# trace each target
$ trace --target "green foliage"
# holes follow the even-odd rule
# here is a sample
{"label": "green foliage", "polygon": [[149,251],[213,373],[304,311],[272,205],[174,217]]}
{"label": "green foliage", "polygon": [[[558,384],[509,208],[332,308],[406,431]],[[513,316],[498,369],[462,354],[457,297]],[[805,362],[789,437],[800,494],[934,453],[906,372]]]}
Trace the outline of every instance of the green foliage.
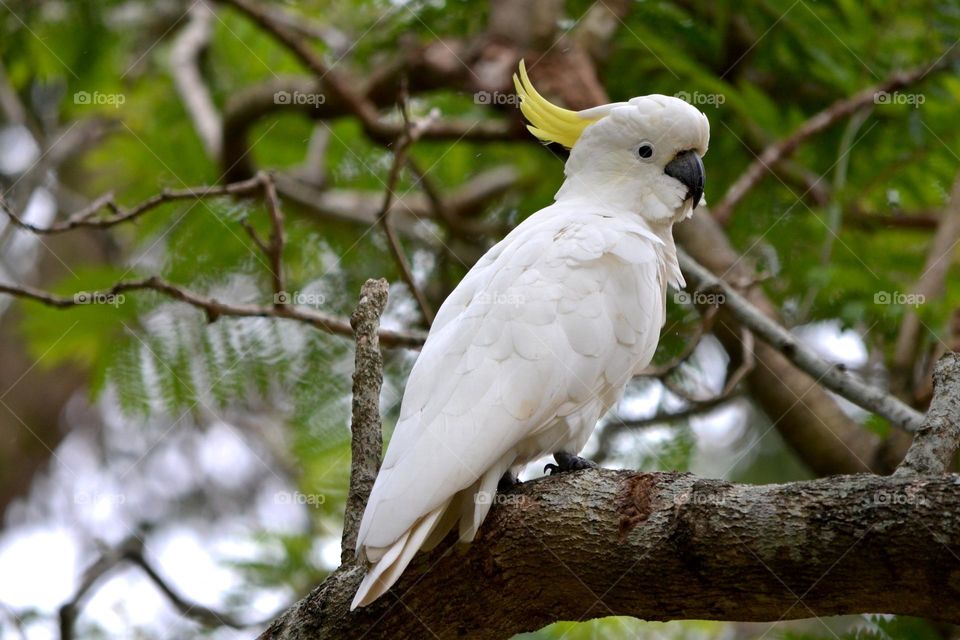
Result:
{"label": "green foliage", "polygon": [[938,640],[942,638],[942,634],[929,622],[924,620],[905,616],[872,616],[862,616],[862,622],[854,625],[852,629],[838,635],[832,632],[826,634],[813,632],[799,633],[790,631],[772,636],[784,640],[826,640],[830,638],[838,638],[842,640]]}
{"label": "green foliage", "polygon": [[[636,640],[706,640],[724,637],[726,625],[722,623],[703,621],[690,621],[663,623],[648,623],[633,618],[611,616],[581,623],[573,622],[558,622],[533,633],[520,634],[514,637],[517,640],[616,640],[623,638],[630,638]],[[603,605],[598,603],[594,606],[602,611]],[[595,611],[589,610],[585,614],[597,615]]]}

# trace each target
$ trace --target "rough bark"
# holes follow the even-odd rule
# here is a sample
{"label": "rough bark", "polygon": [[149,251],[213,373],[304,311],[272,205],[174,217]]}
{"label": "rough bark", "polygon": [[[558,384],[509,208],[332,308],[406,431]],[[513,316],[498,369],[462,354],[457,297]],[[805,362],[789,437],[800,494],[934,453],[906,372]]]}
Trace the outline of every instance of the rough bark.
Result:
{"label": "rough bark", "polygon": [[957,450],[960,437],[960,393],[949,391],[960,389],[960,354],[950,353],[940,359],[935,368],[933,379],[936,393],[920,430],[915,436],[903,462],[897,470],[897,474],[935,474],[944,472],[949,466]]}
{"label": "rough bark", "polygon": [[380,467],[380,457],[383,445],[382,434],[382,423],[379,410],[380,395],[383,379],[383,360],[379,342],[380,317],[386,305],[388,297],[388,282],[383,279],[368,279],[363,286],[358,305],[350,319],[356,336],[355,370],[353,376],[351,467],[350,487],[345,509],[345,519],[342,540],[341,563],[352,562],[362,514]]}
{"label": "rough bark", "polygon": [[856,475],[770,486],[735,485],[685,474],[592,470],[528,482],[498,499],[476,541],[462,550],[446,544],[416,558],[394,589],[370,606],[349,613],[348,606],[363,571],[352,565],[336,573],[276,621],[261,637],[270,640],[317,638],[504,638],[560,620],[580,620],[617,614],[652,620],[691,619],[762,621],[869,612],[911,615],[958,623],[960,615],[960,475],[927,478]]}

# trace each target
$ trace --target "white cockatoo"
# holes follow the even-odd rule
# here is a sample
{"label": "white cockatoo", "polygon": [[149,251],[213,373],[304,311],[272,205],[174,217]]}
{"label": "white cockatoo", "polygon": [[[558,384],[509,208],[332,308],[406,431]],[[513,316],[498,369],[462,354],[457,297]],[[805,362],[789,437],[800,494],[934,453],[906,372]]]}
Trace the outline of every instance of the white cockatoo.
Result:
{"label": "white cockatoo", "polygon": [[440,308],[407,383],[398,420],[360,525],[356,551],[371,564],[351,608],[370,603],[393,586],[419,549],[432,549],[458,523],[460,541],[471,542],[486,516],[499,485],[513,483],[524,464],[552,453],[557,463],[550,471],[570,471],[596,465],[578,456],[602,415],[620,399],[629,379],[651,362],[665,318],[667,285],[683,286],[671,226],[689,215],[702,199],[705,177],[701,158],[708,148],[709,122],[701,111],[674,96],[650,95],[575,112],[552,105],[534,89],[521,62],[515,85],[531,132],[540,139],[570,147],[564,182],[553,203],[526,219],[478,261]]}

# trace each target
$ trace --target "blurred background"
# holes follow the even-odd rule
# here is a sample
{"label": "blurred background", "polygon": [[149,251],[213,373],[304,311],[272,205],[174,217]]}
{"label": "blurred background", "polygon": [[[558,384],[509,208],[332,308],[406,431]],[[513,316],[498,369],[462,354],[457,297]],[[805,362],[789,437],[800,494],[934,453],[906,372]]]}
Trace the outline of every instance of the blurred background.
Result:
{"label": "blurred background", "polygon": [[[948,198],[960,166],[959,77],[952,61],[960,34],[960,4],[954,2],[521,0],[320,0],[253,4],[314,51],[337,78],[374,104],[387,124],[402,125],[398,100],[411,118],[450,121],[450,131],[412,144],[389,215],[427,309],[435,310],[477,258],[516,223],[550,202],[563,177],[564,150],[538,144],[523,128],[509,79],[522,56],[545,95],[574,109],[650,93],[674,94],[698,106],[711,120],[711,148],[706,160],[708,205],[721,204],[728,189],[765,148],[799,129],[810,117],[905,70],[921,69],[907,86],[876,92],[802,141],[792,156],[774,164],[744,197],[719,213],[715,232],[762,291],[783,323],[825,356],[923,409],[929,398],[930,362],[960,341],[960,279],[951,274],[960,210]],[[142,291],[84,300],[67,310],[0,295],[0,638],[249,638],[336,568],[350,462],[349,425],[353,341],[292,319],[219,317],[155,292]],[[294,304],[347,318],[365,279],[384,276],[392,283],[384,327],[423,331],[427,322],[377,221],[394,156],[391,136],[373,135],[330,86],[232,1],[0,0],[0,185],[7,208],[26,223],[45,229],[110,192],[119,207],[130,207],[164,190],[236,182],[265,169],[274,172],[284,213],[286,283]],[[670,294],[668,324],[650,375],[638,377],[588,445],[586,455],[609,467],[676,470],[749,483],[787,482],[852,469],[825,464],[794,425],[793,406],[779,406],[749,359],[712,334],[710,301]],[[219,301],[271,305],[270,266],[256,241],[271,232],[269,213],[259,197],[218,197],[167,202],[126,224],[42,235],[0,219],[0,281],[69,296],[154,274]],[[625,618],[559,623],[524,638],[954,638],[956,633],[921,620],[855,616],[762,624],[701,622],[647,623]],[[897,450],[897,435],[885,421],[824,393],[802,401],[828,425],[850,424],[871,447]],[[416,350],[387,348],[382,408],[388,435]]]}

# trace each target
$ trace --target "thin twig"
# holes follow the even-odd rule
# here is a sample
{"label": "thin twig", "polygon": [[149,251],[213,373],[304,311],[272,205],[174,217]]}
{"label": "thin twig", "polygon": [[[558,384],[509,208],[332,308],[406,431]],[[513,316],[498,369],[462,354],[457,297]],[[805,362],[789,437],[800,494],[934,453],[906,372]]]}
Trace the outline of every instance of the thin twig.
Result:
{"label": "thin twig", "polygon": [[267,253],[271,266],[273,286],[275,297],[275,305],[286,304],[284,293],[286,288],[282,260],[285,241],[285,234],[283,216],[275,184],[268,173],[260,174],[271,225],[271,231]]}
{"label": "thin twig", "polygon": [[417,284],[396,232],[390,220],[390,216],[395,189],[409,149],[419,136],[423,129],[419,124],[415,125],[410,122],[406,110],[405,100],[401,100],[400,108],[405,124],[404,132],[395,143],[393,152],[394,158],[387,178],[383,203],[380,211],[377,217],[377,221],[384,231],[391,252],[400,269],[402,277],[418,304],[427,326],[432,325],[434,314],[425,295]]}
{"label": "thin twig", "polygon": [[[0,283],[0,292],[20,298],[29,299],[56,308],[68,308],[101,302],[108,304],[118,304],[123,302],[117,295],[130,291],[151,290],[205,311],[208,321],[212,322],[221,317],[258,317],[287,319],[302,322],[332,334],[351,337],[353,333],[348,320],[311,309],[292,305],[270,306],[228,303],[207,297],[155,276],[142,279],[118,282],[108,289],[76,293],[71,296],[61,296],[29,286]],[[391,347],[419,348],[426,337],[421,332],[380,329],[379,335],[382,345]]]}
{"label": "thin twig", "polygon": [[79,586],[69,601],[59,608],[61,640],[70,640],[73,636],[75,622],[79,614],[80,607],[87,595],[103,576],[124,563],[131,563],[141,568],[152,582],[159,588],[182,615],[209,627],[219,627],[225,625],[235,629],[239,629],[262,625],[262,622],[246,624],[227,614],[188,600],[173,588],[153,567],[144,556],[142,540],[135,536],[131,536],[119,544],[104,551],[83,573]]}
{"label": "thin twig", "polygon": [[722,291],[724,296],[723,305],[755,334],[780,352],[795,365],[823,386],[860,406],[889,420],[894,424],[909,431],[915,431],[922,422],[922,415],[892,395],[859,380],[840,367],[821,358],[784,328],[763,314],[726,282],[718,278],[680,249],[678,253],[683,274],[691,284],[699,289],[712,288]]}
{"label": "thin twig", "polygon": [[728,397],[742,380],[755,368],[754,334],[746,327],[741,327],[741,348],[742,358],[738,367],[728,376],[723,389],[721,391],[719,398]]}
{"label": "thin twig", "polygon": [[382,446],[382,425],[379,409],[380,394],[383,378],[383,361],[378,338],[379,322],[388,298],[388,284],[385,279],[371,280],[366,281],[362,288],[359,302],[350,319],[356,338],[355,370],[353,376],[351,463],[351,474],[345,512],[341,549],[341,562],[345,564],[354,561],[356,543],[361,519],[380,465]]}
{"label": "thin twig", "polygon": [[878,94],[893,92],[918,82],[931,73],[945,69],[952,65],[957,59],[957,55],[944,55],[932,63],[927,63],[908,71],[899,71],[892,74],[885,80],[876,85],[867,88],[853,95],[835,102],[806,121],[791,135],[769,146],[751,163],[740,177],[733,183],[720,203],[712,209],[713,217],[722,224],[726,224],[736,206],[760,181],[773,166],[791,154],[808,138],[828,128],[838,121],[866,106],[874,103]]}
{"label": "thin twig", "polygon": [[[471,183],[480,186],[487,182],[486,178],[502,179],[505,174],[495,170],[485,175],[481,173],[457,192],[445,197],[440,191],[415,159],[408,154],[406,158],[407,167],[416,179],[416,185],[420,186],[429,204],[429,214],[449,229],[452,234],[465,239],[474,241],[480,237],[486,236],[501,237],[510,231],[509,227],[499,224],[494,224],[472,219],[462,214],[479,209],[471,204],[478,201],[475,196],[485,193],[483,189],[471,190]],[[491,180],[488,200],[505,192],[508,180],[499,184]]]}
{"label": "thin twig", "polygon": [[[327,65],[302,37],[277,20],[268,10],[250,0],[218,0],[241,11],[284,46],[331,89],[336,96],[359,119],[369,138],[384,144],[391,142],[402,131],[395,124],[380,119],[376,105],[364,95],[353,90],[351,83],[341,76],[337,70]],[[483,140],[500,140],[510,136],[511,125],[505,122],[487,121],[470,123],[435,120],[426,124],[421,134],[424,138],[445,138]]]}
{"label": "thin twig", "polygon": [[637,375],[645,377],[663,378],[673,373],[688,360],[699,345],[704,335],[710,332],[718,310],[717,306],[709,306],[703,312],[700,322],[693,336],[689,338],[681,352],[669,361],[659,365],[650,365]]}
{"label": "thin twig", "polygon": [[219,161],[222,147],[222,122],[209,88],[200,70],[200,58],[210,43],[215,15],[212,8],[203,0],[198,0],[189,9],[189,22],[176,37],[171,48],[170,60],[171,72],[175,86],[186,111],[190,117],[208,155],[212,159]]}
{"label": "thin twig", "polygon": [[615,437],[628,431],[638,431],[644,429],[681,422],[711,412],[724,405],[741,397],[738,393],[725,396],[718,396],[702,401],[688,401],[687,406],[680,410],[672,412],[662,410],[647,418],[635,419],[626,419],[614,415],[602,428],[598,436],[597,449],[602,460],[608,457],[611,443]]}
{"label": "thin twig", "polygon": [[[38,235],[48,235],[60,233],[81,227],[103,229],[134,220],[158,206],[175,201],[230,195],[248,195],[264,187],[262,174],[249,179],[224,185],[206,185],[174,190],[166,189],[130,208],[122,208],[117,205],[112,193],[103,194],[85,207],[75,212],[63,220],[46,227],[41,227],[27,222],[17,215],[1,196],[0,207],[15,225]],[[111,215],[100,217],[96,215],[103,209],[109,210]]]}
{"label": "thin twig", "polygon": [[[841,138],[836,161],[832,189],[833,194],[842,194],[846,186],[852,147],[856,141],[857,134],[872,112],[872,108],[866,107],[854,113],[848,121]],[[826,203],[827,223],[827,232],[824,237],[820,255],[820,266],[825,269],[829,266],[835,242],[841,231],[843,211],[839,198],[834,197]],[[806,321],[820,292],[820,286],[812,283],[799,306],[796,318],[798,324]]]}

